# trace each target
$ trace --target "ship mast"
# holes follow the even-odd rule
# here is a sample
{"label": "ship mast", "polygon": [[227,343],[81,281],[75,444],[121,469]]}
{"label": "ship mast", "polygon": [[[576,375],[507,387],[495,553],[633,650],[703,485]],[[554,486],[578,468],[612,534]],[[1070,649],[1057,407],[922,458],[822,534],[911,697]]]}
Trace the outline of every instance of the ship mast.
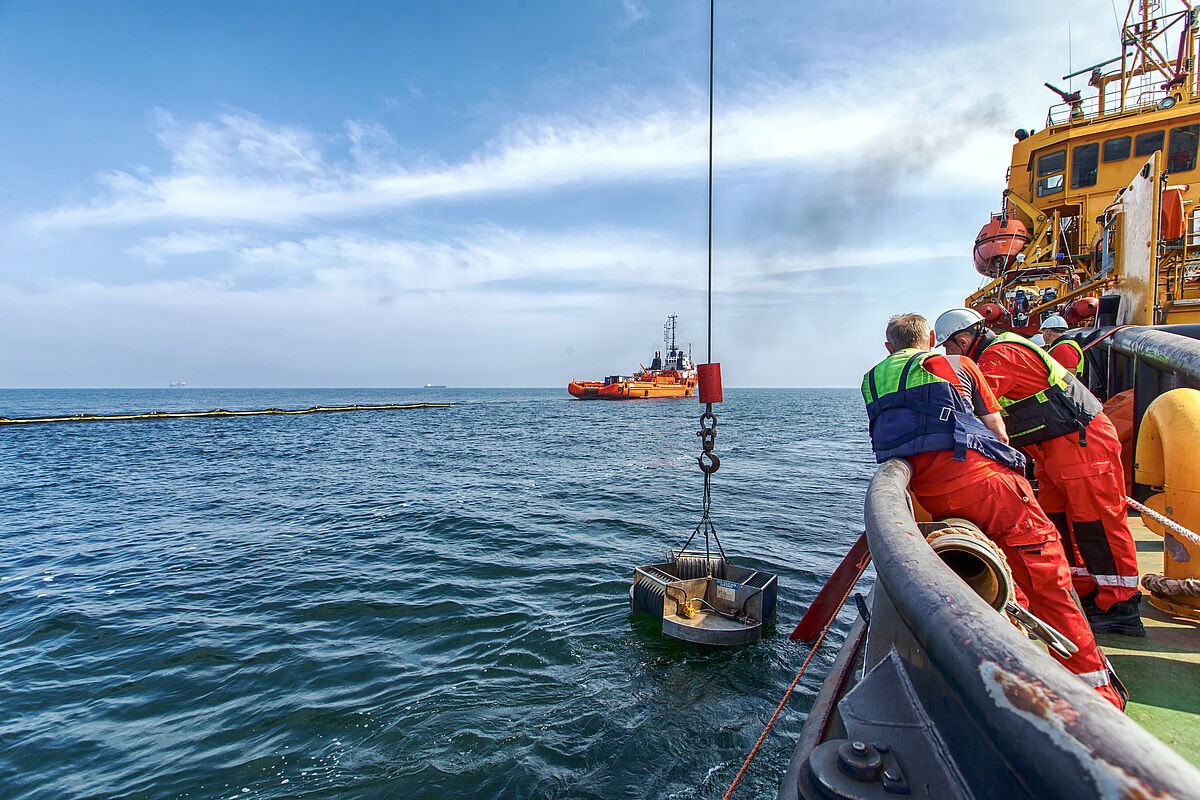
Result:
{"label": "ship mast", "polygon": [[677,319],[677,315],[669,315],[667,322],[664,325],[664,344],[669,354],[673,353],[676,349],[676,343],[675,334]]}
{"label": "ship mast", "polygon": [[[1122,52],[1119,56],[1064,76],[1064,80],[1090,72],[1089,84],[1099,90],[1095,108],[1086,109],[1078,93],[1065,93],[1051,86],[1069,107],[1071,118],[1122,112],[1157,103],[1161,109],[1171,107],[1177,102],[1190,100],[1198,93],[1193,77],[1196,48],[1197,13],[1186,3],[1182,11],[1163,13],[1161,0],[1130,0],[1122,28]],[[1170,36],[1177,29],[1179,36],[1175,59],[1170,58]],[[1119,61],[1121,66],[1119,71],[1103,74],[1103,67]],[[1116,84],[1115,92],[1109,92],[1110,84]]]}

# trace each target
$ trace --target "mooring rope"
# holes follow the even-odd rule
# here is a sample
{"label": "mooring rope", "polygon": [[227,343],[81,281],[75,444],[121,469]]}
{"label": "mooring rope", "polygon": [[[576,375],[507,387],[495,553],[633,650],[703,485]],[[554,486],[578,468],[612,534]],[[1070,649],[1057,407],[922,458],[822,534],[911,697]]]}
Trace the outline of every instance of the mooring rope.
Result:
{"label": "mooring rope", "polygon": [[[753,747],[722,800],[729,800],[774,724],[823,641],[826,635],[836,620],[836,610],[830,617],[811,649],[803,664]],[[856,581],[847,588],[837,606],[838,611],[844,605],[854,588]]]}
{"label": "mooring rope", "polygon": [[1125,500],[1128,505],[1143,515],[1149,517],[1196,546],[1200,548],[1200,536],[1171,519],[1126,496]]}

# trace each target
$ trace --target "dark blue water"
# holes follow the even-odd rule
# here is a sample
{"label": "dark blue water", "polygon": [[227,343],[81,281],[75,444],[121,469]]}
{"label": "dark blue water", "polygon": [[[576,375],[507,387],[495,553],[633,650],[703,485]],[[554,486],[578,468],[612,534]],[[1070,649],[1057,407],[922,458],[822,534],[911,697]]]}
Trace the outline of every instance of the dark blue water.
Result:
{"label": "dark blue water", "polygon": [[[785,636],[860,530],[863,492],[872,469],[861,400],[853,390],[729,390],[717,411],[721,469],[714,477],[713,518],[733,560],[776,572],[781,582],[778,630],[756,645],[710,651],[662,637],[653,623],[629,618],[627,594],[633,568],[681,544],[700,518],[699,407],[694,401],[573,402],[560,390],[183,390],[0,391],[0,415],[455,401],[457,408],[296,416],[0,427],[0,798],[720,798],[808,652]],[[853,617],[847,609],[743,781],[736,797],[773,797],[810,703]]]}

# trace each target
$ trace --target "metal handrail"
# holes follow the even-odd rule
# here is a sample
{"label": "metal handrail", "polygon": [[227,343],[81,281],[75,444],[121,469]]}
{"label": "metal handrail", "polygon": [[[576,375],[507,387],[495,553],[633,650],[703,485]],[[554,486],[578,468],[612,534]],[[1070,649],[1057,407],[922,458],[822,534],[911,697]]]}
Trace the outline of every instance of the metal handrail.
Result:
{"label": "metal handrail", "polygon": [[1171,325],[1154,327],[1130,327],[1117,331],[1109,340],[1109,349],[1127,357],[1138,359],[1161,374],[1172,375],[1193,388],[1200,388],[1200,325]]}

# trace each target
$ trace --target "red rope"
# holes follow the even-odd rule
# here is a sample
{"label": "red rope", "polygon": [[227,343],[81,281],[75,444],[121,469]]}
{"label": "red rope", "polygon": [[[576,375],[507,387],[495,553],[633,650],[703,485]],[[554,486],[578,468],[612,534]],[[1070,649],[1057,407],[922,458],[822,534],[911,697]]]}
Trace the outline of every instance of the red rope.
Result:
{"label": "red rope", "polygon": [[[837,617],[836,611],[830,618],[821,632],[796,676],[787,690],[783,698],[737,774],[722,800],[729,800],[766,737],[772,728],[795,688]],[[850,584],[837,607],[840,611],[853,590],[855,584]]]}
{"label": "red rope", "polygon": [[1133,325],[1123,325],[1112,329],[1080,349],[1085,352],[1114,334],[1120,330],[1130,327]]}

